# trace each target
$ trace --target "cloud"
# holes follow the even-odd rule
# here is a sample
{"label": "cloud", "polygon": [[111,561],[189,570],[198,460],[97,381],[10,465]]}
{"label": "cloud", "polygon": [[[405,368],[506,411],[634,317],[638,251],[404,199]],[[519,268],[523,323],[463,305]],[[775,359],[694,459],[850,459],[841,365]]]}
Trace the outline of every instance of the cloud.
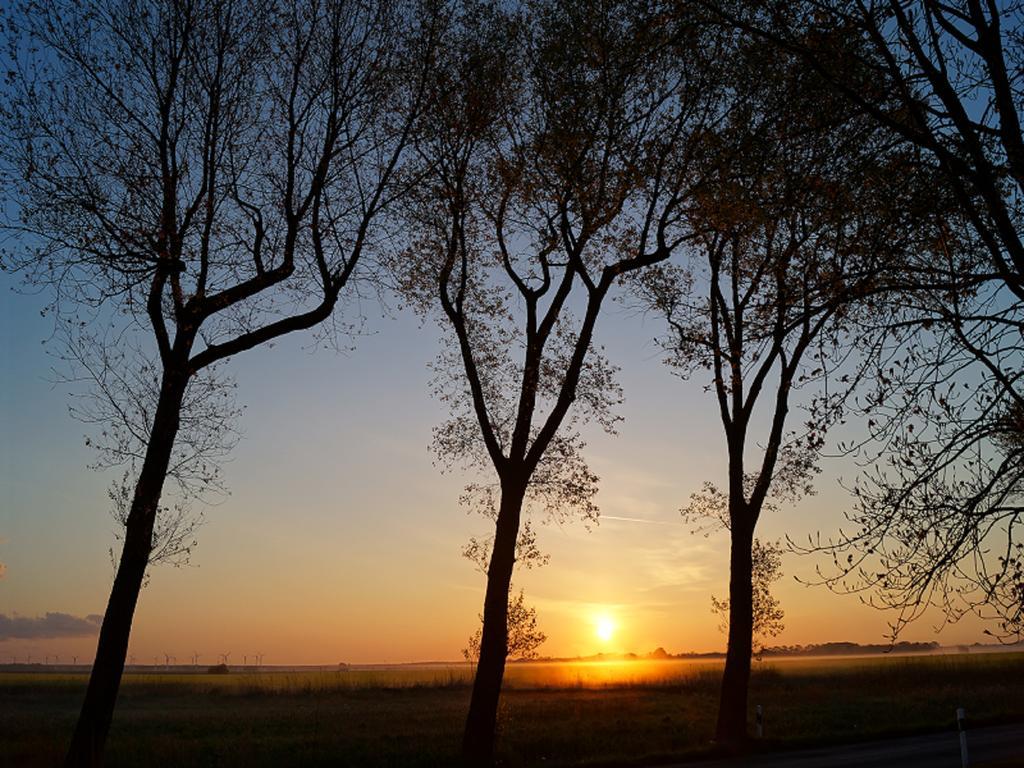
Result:
{"label": "cloud", "polygon": [[47,639],[91,636],[98,633],[103,616],[92,614],[82,617],[60,612],[48,612],[44,616],[32,618],[16,615],[0,614],[0,641],[15,639]]}

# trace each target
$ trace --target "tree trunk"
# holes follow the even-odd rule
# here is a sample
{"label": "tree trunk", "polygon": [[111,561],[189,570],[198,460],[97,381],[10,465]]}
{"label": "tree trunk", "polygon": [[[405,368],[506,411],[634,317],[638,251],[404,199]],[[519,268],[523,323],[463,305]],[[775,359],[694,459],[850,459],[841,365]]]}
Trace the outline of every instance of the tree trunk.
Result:
{"label": "tree trunk", "polygon": [[463,739],[463,757],[469,765],[486,765],[492,762],[495,744],[498,706],[507,654],[508,604],[521,511],[525,492],[525,484],[503,484],[493,549],[488,571],[480,652]]}
{"label": "tree trunk", "polygon": [[187,381],[186,374],[165,374],[142,468],[137,481],[127,521],[122,552],[101,627],[95,659],[79,717],[65,761],[66,768],[95,768],[101,765],[126,658],[133,617],[152,547],[152,538],[157,511],[179,423],[181,405]]}
{"label": "tree trunk", "polygon": [[745,747],[747,739],[747,715],[748,687],[751,667],[753,620],[752,552],[754,525],[740,520],[733,516],[730,530],[731,540],[729,607],[729,628],[727,654],[721,689],[716,735],[716,741],[729,752],[739,752]]}

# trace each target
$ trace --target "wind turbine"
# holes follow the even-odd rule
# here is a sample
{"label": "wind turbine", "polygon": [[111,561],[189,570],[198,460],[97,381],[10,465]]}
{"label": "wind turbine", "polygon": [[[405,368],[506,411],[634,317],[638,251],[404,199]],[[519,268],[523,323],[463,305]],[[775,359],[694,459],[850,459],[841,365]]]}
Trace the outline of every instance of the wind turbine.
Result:
{"label": "wind turbine", "polygon": [[219,654],[222,662],[225,666],[228,666],[228,660],[230,656],[230,652],[226,653]]}
{"label": "wind turbine", "polygon": [[198,666],[198,662],[199,656],[198,652],[194,651],[192,657],[192,661],[193,667],[197,667]]}

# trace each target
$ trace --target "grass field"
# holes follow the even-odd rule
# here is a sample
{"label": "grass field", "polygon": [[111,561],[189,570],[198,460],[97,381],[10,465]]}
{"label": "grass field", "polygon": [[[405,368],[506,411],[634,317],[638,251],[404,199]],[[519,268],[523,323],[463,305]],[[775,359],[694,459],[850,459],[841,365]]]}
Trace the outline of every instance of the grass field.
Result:
{"label": "grass field", "polygon": [[[125,677],[109,745],[108,766],[121,766],[430,766],[453,765],[469,695],[470,672],[466,666],[428,666],[317,672],[243,672],[224,675],[186,674],[130,674]],[[506,766],[543,766],[685,758],[707,751],[713,728],[720,662],[634,661],[511,665],[500,711],[500,757]],[[769,749],[813,743],[831,743],[954,727],[954,708],[965,706],[972,723],[1024,720],[1024,653],[949,656],[779,660],[755,664],[750,703],[764,705],[766,737],[759,748]],[[84,692],[85,674],[33,672],[0,674],[0,766],[53,766],[59,763]]]}

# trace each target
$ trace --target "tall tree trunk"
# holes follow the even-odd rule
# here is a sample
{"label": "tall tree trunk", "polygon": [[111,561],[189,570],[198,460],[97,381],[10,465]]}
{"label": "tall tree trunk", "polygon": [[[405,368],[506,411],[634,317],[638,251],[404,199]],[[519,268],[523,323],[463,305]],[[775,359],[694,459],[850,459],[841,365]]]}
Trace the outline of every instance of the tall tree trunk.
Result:
{"label": "tall tree trunk", "polygon": [[480,652],[463,739],[463,758],[471,765],[485,765],[492,762],[495,744],[498,706],[507,654],[508,602],[525,487],[523,483],[503,483],[493,549],[488,571]]}
{"label": "tall tree trunk", "polygon": [[95,659],[80,714],[65,761],[66,768],[95,768],[101,765],[126,658],[134,613],[151,551],[155,519],[179,423],[182,401],[188,377],[183,373],[165,373],[143,464],[136,485],[126,525],[123,548],[100,631]]}
{"label": "tall tree trunk", "polygon": [[747,738],[747,712],[748,688],[751,666],[753,622],[752,551],[754,523],[739,518],[747,515],[733,516],[730,530],[731,538],[728,647],[721,689],[716,735],[717,742],[729,751],[739,751],[744,748]]}

